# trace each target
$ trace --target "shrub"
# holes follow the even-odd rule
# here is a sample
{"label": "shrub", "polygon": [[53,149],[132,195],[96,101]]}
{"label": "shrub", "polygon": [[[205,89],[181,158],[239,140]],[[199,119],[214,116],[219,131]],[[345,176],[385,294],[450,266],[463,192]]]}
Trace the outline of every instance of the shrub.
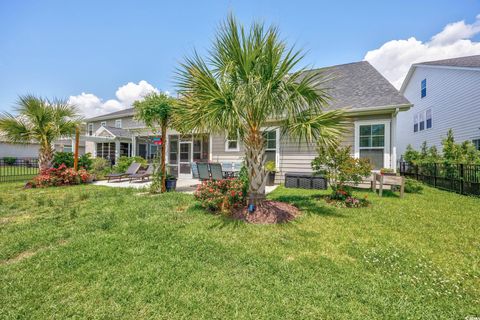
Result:
{"label": "shrub", "polygon": [[368,199],[368,196],[366,195],[362,198],[358,198],[353,196],[351,189],[347,187],[343,187],[338,189],[333,189],[331,194],[326,198],[327,202],[336,206],[337,207],[352,208],[368,207],[371,203]]}
{"label": "shrub", "polygon": [[91,174],[95,175],[96,179],[102,179],[104,178],[106,174],[110,173],[111,169],[109,160],[99,157],[96,158],[92,159],[92,161],[90,171]]}
{"label": "shrub", "polygon": [[276,172],[276,166],[275,161],[267,161],[265,164],[265,170],[268,172]]}
{"label": "shrub", "polygon": [[14,165],[17,159],[18,158],[12,157],[4,157],[3,160],[6,165]]}
{"label": "shrub", "polygon": [[119,157],[113,169],[114,172],[122,173],[126,171],[130,165],[134,162],[140,163],[143,166],[147,165],[147,161],[143,158],[139,156],[131,157],[122,156],[120,157]]}
{"label": "shrub", "polygon": [[404,191],[407,193],[421,193],[423,190],[423,184],[420,182],[416,180],[412,179],[405,179]]}
{"label": "shrub", "polygon": [[195,198],[201,202],[202,207],[212,211],[219,211],[228,213],[230,209],[236,207],[245,203],[245,194],[243,190],[244,184],[240,179],[225,179],[216,181],[212,180],[205,181],[200,185],[197,188],[194,194]]}
{"label": "shrub", "polygon": [[249,180],[248,171],[245,165],[242,165],[242,166],[239,173],[238,179],[242,182],[243,186],[243,188],[242,190],[245,197],[248,195],[249,184]]}
{"label": "shrub", "polygon": [[46,187],[55,186],[72,185],[85,183],[89,181],[91,176],[85,169],[81,169],[76,171],[72,168],[68,168],[64,163],[57,168],[52,168],[45,170],[41,171],[40,174],[35,177],[31,183],[33,187]]}
{"label": "shrub", "polygon": [[[62,164],[66,164],[64,165],[69,168],[73,168],[74,166],[74,153],[70,152],[56,152],[53,157],[52,164],[54,168],[59,168]],[[91,155],[90,153],[86,153],[86,154],[79,156],[79,160],[78,164],[79,168],[83,168],[87,170],[91,170],[92,162]]]}
{"label": "shrub", "polygon": [[319,147],[318,151],[318,155],[311,163],[313,170],[317,173],[325,175],[334,190],[344,188],[346,183],[352,183],[353,185],[357,185],[365,178],[371,175],[372,166],[367,159],[357,159],[351,156],[351,149],[349,146],[343,147],[339,147],[338,145],[333,147]]}

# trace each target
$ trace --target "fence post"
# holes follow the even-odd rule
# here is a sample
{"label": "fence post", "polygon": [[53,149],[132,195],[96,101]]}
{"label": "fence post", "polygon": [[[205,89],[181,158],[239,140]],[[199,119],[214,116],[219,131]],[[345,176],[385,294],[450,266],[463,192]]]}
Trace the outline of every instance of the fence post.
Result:
{"label": "fence post", "polygon": [[463,194],[464,194],[464,164],[462,164],[464,163],[460,164],[460,193]]}
{"label": "fence post", "polygon": [[437,163],[434,163],[434,187],[438,186],[437,185]]}
{"label": "fence post", "polygon": [[415,175],[417,181],[419,177],[418,176],[418,164],[415,164]]}

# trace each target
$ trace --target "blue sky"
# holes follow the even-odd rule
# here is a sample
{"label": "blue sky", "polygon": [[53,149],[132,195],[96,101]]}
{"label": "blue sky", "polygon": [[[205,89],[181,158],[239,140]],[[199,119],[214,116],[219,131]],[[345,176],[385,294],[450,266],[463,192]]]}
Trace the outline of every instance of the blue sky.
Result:
{"label": "blue sky", "polygon": [[[254,19],[278,25],[284,38],[290,43],[309,50],[304,64],[316,67],[363,60],[369,51],[379,49],[388,42],[409,47],[428,46],[427,42],[451,23],[464,21],[463,26],[453,27],[454,39],[442,42],[449,47],[449,54],[457,54],[453,42],[467,39],[473,48],[466,53],[477,52],[480,48],[477,44],[480,39],[480,18],[475,18],[480,12],[480,1],[469,0],[443,1],[277,1],[75,1],[6,1],[0,1],[0,111],[10,110],[18,94],[31,93],[49,97],[69,97],[86,93],[98,98],[97,104],[113,100],[113,109],[127,107],[129,99],[121,100],[122,92],[128,95],[143,85],[142,89],[154,87],[160,90],[174,91],[172,76],[178,62],[196,48],[202,53],[208,48],[217,26],[232,11],[245,25]],[[385,57],[398,55],[394,51],[384,48],[371,56],[372,64],[397,85],[400,75],[390,76]],[[415,59],[442,57],[442,46],[437,50],[421,49]],[[415,37],[416,42],[396,42]],[[120,88],[130,82],[131,86],[119,93]],[[99,106],[95,112],[100,112],[103,107]],[[400,61],[406,65],[412,61]]]}

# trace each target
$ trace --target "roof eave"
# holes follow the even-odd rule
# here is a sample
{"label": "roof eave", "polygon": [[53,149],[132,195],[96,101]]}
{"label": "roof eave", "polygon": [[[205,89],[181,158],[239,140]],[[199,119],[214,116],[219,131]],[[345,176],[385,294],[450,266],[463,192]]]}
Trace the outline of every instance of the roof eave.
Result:
{"label": "roof eave", "polygon": [[407,111],[414,105],[409,103],[409,104],[392,105],[382,106],[369,107],[363,108],[357,108],[345,109],[345,113],[350,116],[361,115],[369,115],[378,114],[393,113],[397,111]]}

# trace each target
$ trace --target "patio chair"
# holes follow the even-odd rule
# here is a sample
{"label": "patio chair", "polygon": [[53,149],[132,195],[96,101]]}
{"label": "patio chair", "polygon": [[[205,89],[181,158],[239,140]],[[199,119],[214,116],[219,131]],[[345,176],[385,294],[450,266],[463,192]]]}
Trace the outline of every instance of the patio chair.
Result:
{"label": "patio chair", "polygon": [[197,162],[197,164],[198,178],[201,180],[209,180],[210,178],[210,174],[208,166],[208,163],[203,163]]}
{"label": "patio chair", "polygon": [[108,178],[108,182],[112,181],[110,180],[115,180],[117,179],[121,181],[121,179],[137,173],[141,165],[140,163],[133,162],[124,173],[119,173],[109,174],[105,176]]}
{"label": "patio chair", "polygon": [[132,180],[139,180],[144,181],[145,177],[146,178],[149,180],[152,175],[153,175],[154,171],[154,166],[153,164],[149,164],[144,172],[140,173],[136,173],[128,176],[130,182],[132,182]]}
{"label": "patio chair", "polygon": [[221,163],[210,163],[209,165],[210,169],[211,177],[213,180],[220,180],[224,179]]}

